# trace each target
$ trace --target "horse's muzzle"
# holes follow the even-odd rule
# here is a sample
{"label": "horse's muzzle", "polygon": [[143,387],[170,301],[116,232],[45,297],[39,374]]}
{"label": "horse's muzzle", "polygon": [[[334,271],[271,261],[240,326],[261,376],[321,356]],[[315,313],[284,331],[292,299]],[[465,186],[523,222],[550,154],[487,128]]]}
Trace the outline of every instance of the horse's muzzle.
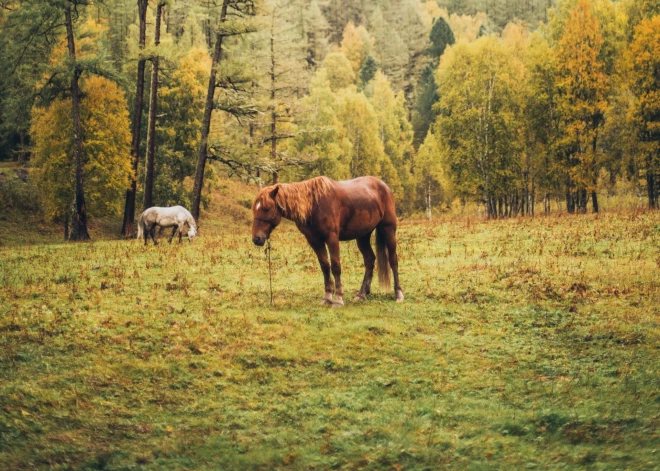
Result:
{"label": "horse's muzzle", "polygon": [[266,238],[258,237],[260,236],[256,236],[252,238],[253,243],[258,246],[262,246],[265,244],[266,240]]}

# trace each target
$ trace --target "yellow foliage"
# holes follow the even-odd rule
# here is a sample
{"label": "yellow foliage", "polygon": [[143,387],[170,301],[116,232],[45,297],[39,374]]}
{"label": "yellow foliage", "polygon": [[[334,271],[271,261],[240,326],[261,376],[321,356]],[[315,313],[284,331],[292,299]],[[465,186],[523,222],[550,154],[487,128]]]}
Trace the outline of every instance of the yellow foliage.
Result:
{"label": "yellow foliage", "polygon": [[322,68],[325,72],[331,88],[334,92],[335,91],[348,87],[356,82],[356,76],[351,63],[343,52],[334,52],[327,55],[323,63]]}
{"label": "yellow foliage", "polygon": [[441,17],[448,21],[449,15],[446,9],[440,7],[436,1],[432,0],[429,0],[425,2],[420,4],[420,9],[422,14],[421,17],[425,25],[429,30],[432,26],[434,20]]}
{"label": "yellow foliage", "polygon": [[[85,159],[83,168],[86,200],[88,212],[92,217],[119,213],[122,207],[122,197],[131,180],[130,142],[129,121],[127,106],[123,93],[115,83],[102,77],[94,76],[81,80],[82,97],[81,114],[84,142]],[[36,168],[35,175],[47,215],[51,218],[62,218],[70,207],[74,199],[74,191],[73,128],[71,114],[71,101],[67,99],[57,99],[45,108],[36,108],[33,112],[31,135],[34,141],[33,156]]]}
{"label": "yellow foliage", "polygon": [[[654,16],[653,18],[641,21],[635,29],[635,35],[633,40],[630,44],[626,56],[626,67],[629,86],[635,96],[634,113],[634,119],[642,132],[649,136],[660,136],[660,94],[660,79],[657,72],[660,68],[660,16]],[[657,140],[653,145],[656,149],[660,144]]]}
{"label": "yellow foliage", "polygon": [[462,41],[473,42],[477,37],[481,26],[487,24],[488,19],[486,14],[482,12],[478,12],[475,16],[451,14],[448,20],[448,23],[453,32],[457,42]]}
{"label": "yellow foliage", "polygon": [[357,27],[350,21],[344,29],[341,45],[341,52],[343,52],[350,62],[356,75],[359,71],[365,58],[370,54],[373,48],[373,41],[365,27],[361,25]]}
{"label": "yellow foliage", "polygon": [[564,118],[562,125],[564,137],[562,143],[576,161],[571,170],[573,180],[589,191],[595,190],[597,181],[599,156],[596,150],[596,141],[603,116],[607,106],[608,79],[603,70],[603,64],[599,58],[603,40],[596,17],[593,13],[589,0],[579,0],[566,23],[564,33],[558,42],[559,86],[561,97],[560,109]]}

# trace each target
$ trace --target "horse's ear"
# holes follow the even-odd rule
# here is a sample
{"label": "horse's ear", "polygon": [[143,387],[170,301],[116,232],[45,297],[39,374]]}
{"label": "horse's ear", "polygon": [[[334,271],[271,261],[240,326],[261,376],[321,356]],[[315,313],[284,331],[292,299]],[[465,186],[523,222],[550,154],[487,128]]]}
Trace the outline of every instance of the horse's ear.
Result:
{"label": "horse's ear", "polygon": [[279,184],[274,186],[276,187],[272,190],[271,191],[269,195],[271,199],[275,200],[276,197],[280,187]]}

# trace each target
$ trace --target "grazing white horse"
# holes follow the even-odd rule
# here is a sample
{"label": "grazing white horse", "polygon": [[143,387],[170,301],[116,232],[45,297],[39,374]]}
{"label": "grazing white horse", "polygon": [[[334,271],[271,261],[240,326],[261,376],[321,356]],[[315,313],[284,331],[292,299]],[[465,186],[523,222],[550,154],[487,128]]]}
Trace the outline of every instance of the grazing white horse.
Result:
{"label": "grazing white horse", "polygon": [[144,244],[147,245],[149,234],[156,246],[155,234],[156,226],[165,227],[174,227],[173,231],[169,239],[170,244],[178,231],[179,237],[179,241],[181,244],[183,229],[186,224],[189,228],[187,234],[190,243],[196,235],[197,227],[194,219],[189,211],[181,206],[174,206],[172,207],[151,207],[144,211],[139,217],[137,239],[144,237]]}

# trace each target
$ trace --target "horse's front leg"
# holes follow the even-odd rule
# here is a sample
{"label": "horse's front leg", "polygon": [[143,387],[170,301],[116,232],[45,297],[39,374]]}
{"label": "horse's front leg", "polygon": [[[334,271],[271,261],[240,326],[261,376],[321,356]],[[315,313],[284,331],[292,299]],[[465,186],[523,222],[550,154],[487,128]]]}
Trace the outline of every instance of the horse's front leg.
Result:
{"label": "horse's front leg", "polygon": [[178,225],[177,227],[176,225],[173,229],[172,233],[169,239],[169,240],[170,245],[172,241],[176,234],[179,229]]}
{"label": "horse's front leg", "polygon": [[178,234],[179,239],[179,243],[183,242],[182,241],[183,225],[180,225],[178,228],[179,232],[179,236]]}
{"label": "horse's front leg", "polygon": [[321,305],[332,305],[332,282],[330,276],[330,263],[328,259],[328,254],[324,243],[317,240],[310,240],[308,237],[308,241],[312,247],[317,256],[324,278],[325,294]]}
{"label": "horse's front leg", "polygon": [[341,280],[341,274],[340,251],[339,241],[337,235],[332,234],[326,242],[329,250],[331,262],[331,269],[335,282],[335,295],[333,299],[333,307],[340,307],[344,305],[343,298],[343,292]]}

